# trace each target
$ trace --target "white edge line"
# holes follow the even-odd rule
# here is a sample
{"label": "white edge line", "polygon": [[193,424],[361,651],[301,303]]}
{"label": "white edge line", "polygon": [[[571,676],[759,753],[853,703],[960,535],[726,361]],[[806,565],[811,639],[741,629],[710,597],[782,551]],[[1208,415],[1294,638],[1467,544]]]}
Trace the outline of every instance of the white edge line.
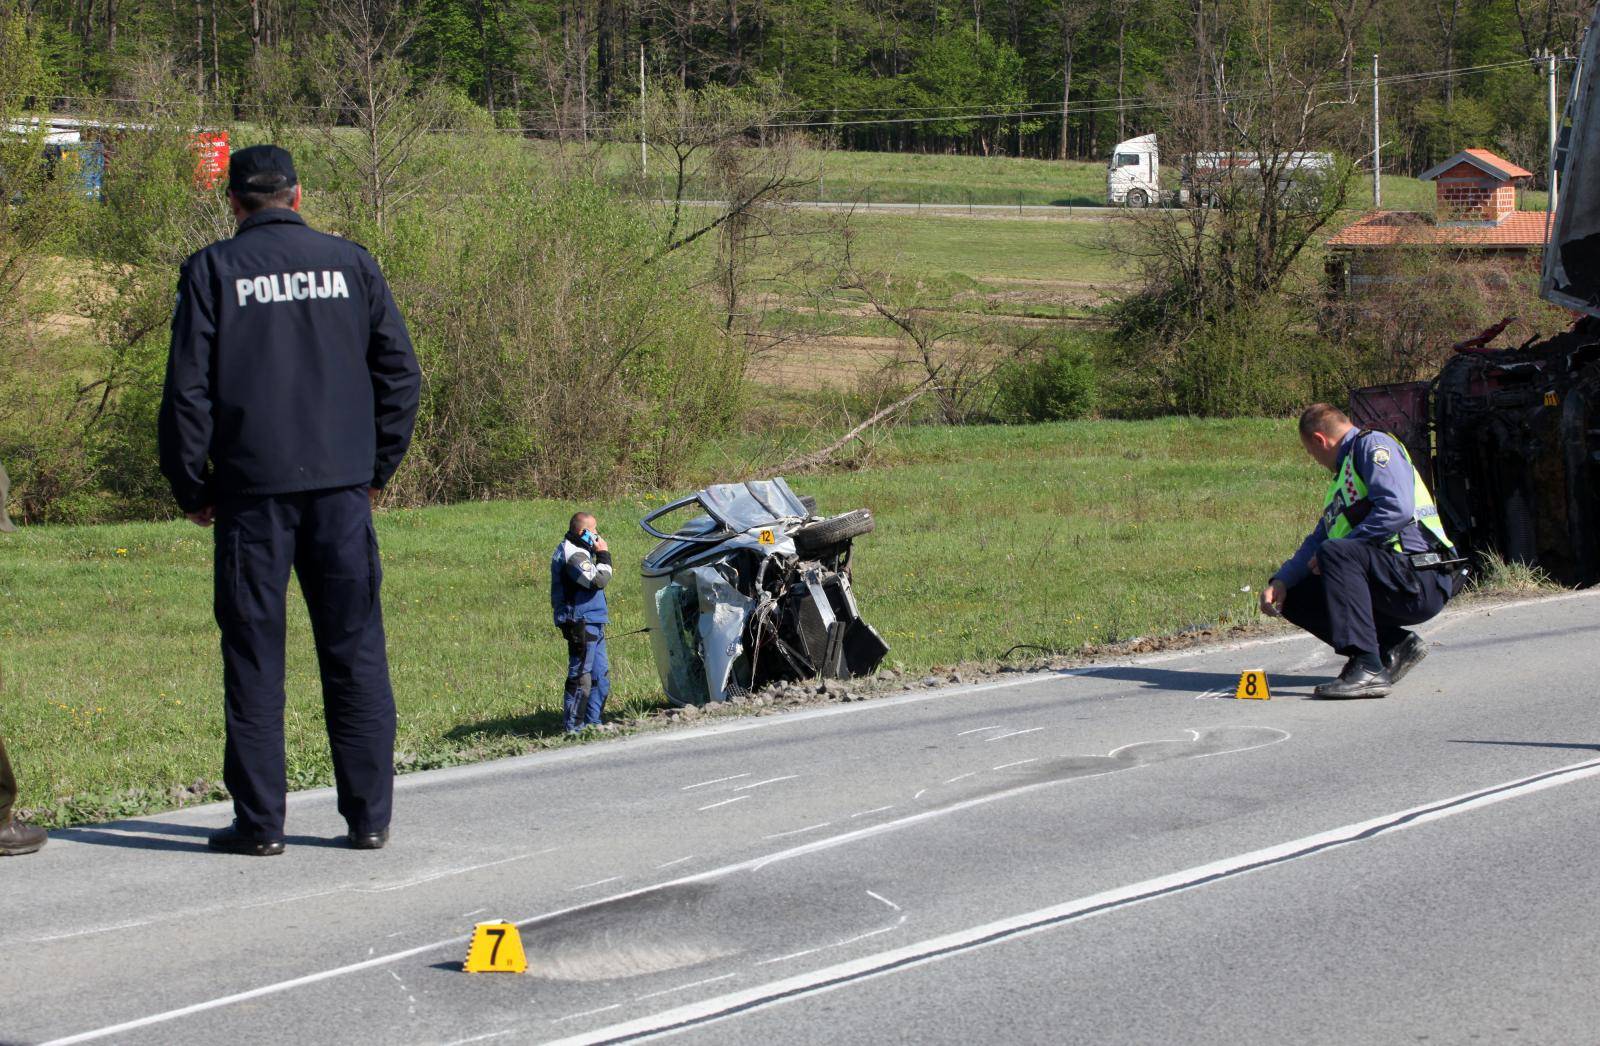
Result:
{"label": "white edge line", "polygon": [[[676,886],[706,881],[740,871],[758,871],[768,865],[818,852],[983,805],[1061,785],[1129,771],[1134,765],[1109,769],[1103,773],[1022,785],[806,843],[767,855],[657,883],[514,921],[520,927],[545,922],[573,912],[616,902]],[[269,984],[39,1044],[39,1046],[72,1046],[235,1004],[377,967],[452,946],[462,948],[469,943],[472,935],[462,935]],[[1280,736],[1260,744],[1190,758],[1202,758],[1226,754],[1240,754],[1279,743],[1293,735],[1277,728],[1264,728]]]}
{"label": "white edge line", "polygon": [[1062,922],[1101,914],[1113,905],[1148,902],[1152,896],[1193,889],[1224,876],[1246,874],[1267,862],[1295,859],[1296,853],[1316,847],[1340,846],[1359,841],[1368,833],[1388,834],[1600,774],[1600,761],[1589,761],[1374,818],[1025,913],[779,980],[557,1041],[546,1046],[574,1046],[629,1037],[641,1037],[680,1027],[686,1022],[715,1020],[719,1013],[738,1006],[742,1012],[777,1004],[802,994],[817,994],[839,988],[845,978],[877,977],[941,960],[950,949],[988,947],[1000,941],[984,941],[1005,933],[1007,940],[1045,932]]}

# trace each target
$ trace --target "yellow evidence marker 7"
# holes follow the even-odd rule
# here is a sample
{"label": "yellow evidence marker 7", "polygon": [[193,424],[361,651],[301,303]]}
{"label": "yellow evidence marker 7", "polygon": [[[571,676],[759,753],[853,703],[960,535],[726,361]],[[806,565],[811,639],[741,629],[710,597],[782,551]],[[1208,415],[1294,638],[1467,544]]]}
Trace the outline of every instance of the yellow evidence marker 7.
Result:
{"label": "yellow evidence marker 7", "polygon": [[1236,699],[1257,699],[1266,700],[1271,698],[1266,673],[1262,670],[1246,670],[1241,675],[1235,696]]}
{"label": "yellow evidence marker 7", "polygon": [[476,924],[463,968],[467,973],[488,972],[524,973],[528,965],[517,926],[504,921],[490,921]]}

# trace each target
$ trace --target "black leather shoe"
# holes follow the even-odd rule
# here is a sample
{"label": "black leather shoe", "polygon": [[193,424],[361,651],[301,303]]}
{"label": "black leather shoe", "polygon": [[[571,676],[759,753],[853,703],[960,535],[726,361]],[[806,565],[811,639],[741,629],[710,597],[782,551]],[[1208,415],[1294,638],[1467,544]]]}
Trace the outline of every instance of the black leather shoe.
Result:
{"label": "black leather shoe", "polygon": [[10,819],[4,826],[0,826],[0,856],[15,856],[36,852],[46,844],[48,836],[44,829]]}
{"label": "black leather shoe", "polygon": [[208,839],[208,845],[211,849],[226,853],[253,856],[273,856],[282,854],[286,848],[283,839],[263,839],[241,833],[236,823],[213,833]]}
{"label": "black leather shoe", "polygon": [[347,841],[351,848],[361,850],[372,850],[383,849],[389,838],[389,829],[385,828],[379,831],[367,833],[359,833],[352,831],[347,834]]}
{"label": "black leather shoe", "polygon": [[1396,644],[1382,655],[1385,668],[1392,684],[1396,684],[1429,653],[1429,648],[1425,641],[1414,632],[1408,632],[1406,638]]}
{"label": "black leather shoe", "polygon": [[1392,688],[1392,682],[1386,669],[1375,671],[1360,664],[1355,658],[1350,658],[1337,680],[1317,686],[1314,691],[1315,697],[1327,699],[1364,698],[1379,698],[1388,696]]}

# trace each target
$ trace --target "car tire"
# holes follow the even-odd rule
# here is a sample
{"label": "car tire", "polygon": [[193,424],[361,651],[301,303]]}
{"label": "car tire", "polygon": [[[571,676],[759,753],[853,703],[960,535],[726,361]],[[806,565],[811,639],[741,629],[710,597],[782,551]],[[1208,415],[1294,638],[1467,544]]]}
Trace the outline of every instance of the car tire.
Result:
{"label": "car tire", "polygon": [[832,547],[869,533],[875,529],[875,519],[867,508],[857,510],[812,523],[796,531],[793,536],[797,550],[804,554]]}
{"label": "car tire", "polygon": [[1149,195],[1144,191],[1139,189],[1130,190],[1126,195],[1125,200],[1127,206],[1132,207],[1143,208],[1149,206]]}

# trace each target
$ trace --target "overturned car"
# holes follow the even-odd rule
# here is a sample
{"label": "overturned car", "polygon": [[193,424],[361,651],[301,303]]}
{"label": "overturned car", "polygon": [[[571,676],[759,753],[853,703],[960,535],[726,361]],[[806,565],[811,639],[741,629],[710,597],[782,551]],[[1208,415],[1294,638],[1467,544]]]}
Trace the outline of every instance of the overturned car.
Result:
{"label": "overturned car", "polygon": [[[879,633],[859,616],[849,569],[854,540],[874,530],[874,518],[865,508],[830,517],[817,516],[814,501],[797,496],[782,478],[715,485],[661,507],[641,519],[641,528],[661,541],[643,560],[642,577],[646,617],[659,676],[670,702],[679,706],[725,701],[776,682],[816,678],[849,678],[873,673],[889,650]],[[686,512],[692,514],[669,533],[657,527],[667,517]]]}

